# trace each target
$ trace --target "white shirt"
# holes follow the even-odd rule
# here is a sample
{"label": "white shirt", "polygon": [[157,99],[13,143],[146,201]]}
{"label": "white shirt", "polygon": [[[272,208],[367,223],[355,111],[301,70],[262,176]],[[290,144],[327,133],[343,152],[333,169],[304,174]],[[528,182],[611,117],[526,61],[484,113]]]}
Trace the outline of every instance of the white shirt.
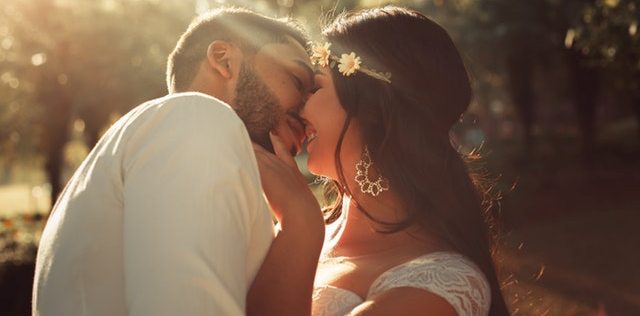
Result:
{"label": "white shirt", "polygon": [[43,233],[38,252],[33,293],[33,315],[244,315],[246,293],[266,254],[274,236],[270,213],[262,192],[256,161],[245,126],[229,106],[207,95],[196,93],[184,93],[171,95],[142,104],[123,117],[109,129],[72,177],[55,206]]}

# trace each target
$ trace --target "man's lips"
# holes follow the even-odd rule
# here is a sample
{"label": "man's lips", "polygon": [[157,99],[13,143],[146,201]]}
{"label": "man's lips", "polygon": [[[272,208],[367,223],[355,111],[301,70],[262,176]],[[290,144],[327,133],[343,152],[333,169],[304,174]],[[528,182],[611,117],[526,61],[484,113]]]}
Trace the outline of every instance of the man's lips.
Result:
{"label": "man's lips", "polygon": [[290,128],[292,133],[293,139],[292,141],[293,143],[290,149],[290,152],[291,150],[293,156],[297,155],[302,149],[303,144],[304,140],[306,137],[305,129],[303,125],[301,124],[295,124],[289,123]]}

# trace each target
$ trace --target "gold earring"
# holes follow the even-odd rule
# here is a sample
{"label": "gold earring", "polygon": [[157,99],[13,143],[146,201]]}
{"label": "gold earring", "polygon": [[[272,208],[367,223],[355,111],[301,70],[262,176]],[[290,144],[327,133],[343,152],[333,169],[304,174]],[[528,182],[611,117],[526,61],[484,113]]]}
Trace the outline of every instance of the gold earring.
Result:
{"label": "gold earring", "polygon": [[358,184],[362,193],[369,194],[375,197],[379,195],[381,192],[389,190],[388,181],[380,175],[374,182],[369,179],[369,169],[373,164],[367,147],[365,145],[362,155],[361,159],[356,163],[356,173],[355,180]]}

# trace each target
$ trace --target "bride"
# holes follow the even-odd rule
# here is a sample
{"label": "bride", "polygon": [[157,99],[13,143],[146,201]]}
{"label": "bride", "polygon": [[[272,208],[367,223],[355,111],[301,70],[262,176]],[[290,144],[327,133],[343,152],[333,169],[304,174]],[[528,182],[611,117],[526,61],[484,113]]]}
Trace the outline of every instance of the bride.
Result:
{"label": "bride", "polygon": [[[491,255],[491,239],[480,196],[462,157],[451,146],[448,131],[468,107],[471,97],[470,83],[459,53],[444,29],[418,12],[398,7],[383,7],[340,16],[323,30],[325,42],[314,46],[312,60],[319,67],[315,76],[316,88],[308,99],[300,115],[306,124],[308,168],[312,173],[328,178],[326,186],[335,188],[333,204],[325,210],[326,229],[318,206],[296,166],[277,136],[272,135],[276,156],[255,147],[265,192],[282,229],[275,241],[248,295],[248,314],[382,315],[508,315],[499,286]],[[290,283],[290,291],[274,293],[268,290],[273,282]]]}

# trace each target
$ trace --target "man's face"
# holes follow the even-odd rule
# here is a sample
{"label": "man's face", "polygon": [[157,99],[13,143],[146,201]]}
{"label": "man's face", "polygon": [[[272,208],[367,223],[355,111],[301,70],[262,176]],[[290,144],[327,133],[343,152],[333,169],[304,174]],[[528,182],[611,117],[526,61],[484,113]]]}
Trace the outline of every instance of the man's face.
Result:
{"label": "man's face", "polygon": [[272,151],[272,145],[269,138],[269,131],[273,130],[283,141],[293,154],[299,152],[304,138],[304,127],[299,118],[298,114],[303,105],[305,100],[313,86],[313,73],[308,56],[305,50],[300,44],[289,38],[288,43],[280,43],[266,44],[249,60],[245,59],[241,66],[235,91],[235,97],[232,103],[239,116],[244,122],[253,141]]}

